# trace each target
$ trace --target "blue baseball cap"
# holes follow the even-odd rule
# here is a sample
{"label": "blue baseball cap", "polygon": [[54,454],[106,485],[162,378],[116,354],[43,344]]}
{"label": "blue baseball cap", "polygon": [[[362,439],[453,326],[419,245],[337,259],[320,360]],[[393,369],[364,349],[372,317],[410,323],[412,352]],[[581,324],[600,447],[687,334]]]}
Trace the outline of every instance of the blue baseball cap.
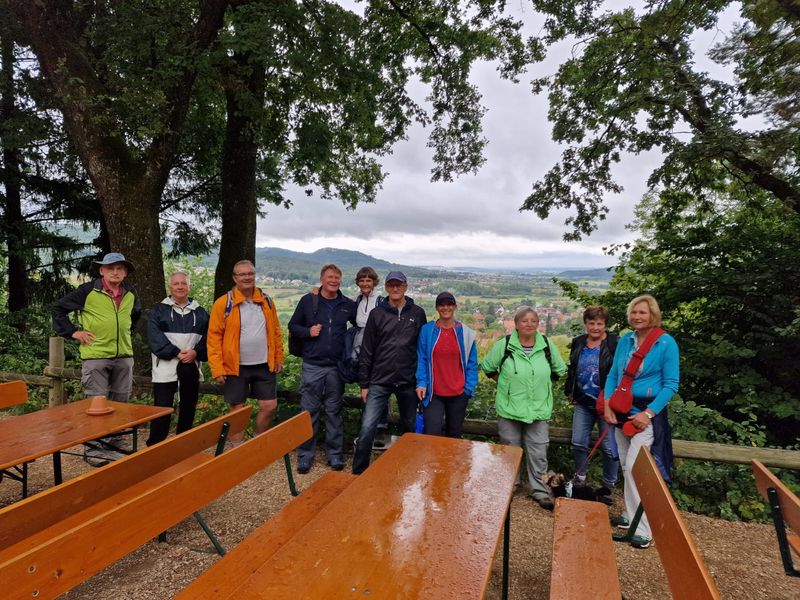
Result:
{"label": "blue baseball cap", "polygon": [[105,255],[102,260],[98,261],[94,261],[94,264],[101,266],[107,266],[112,264],[123,263],[126,267],[129,273],[132,273],[135,269],[134,265],[125,259],[124,255],[116,252],[112,252]]}
{"label": "blue baseball cap", "polygon": [[392,271],[388,273],[385,279],[385,283],[389,283],[391,281],[399,281],[405,284],[407,283],[406,277],[402,272],[398,271]]}

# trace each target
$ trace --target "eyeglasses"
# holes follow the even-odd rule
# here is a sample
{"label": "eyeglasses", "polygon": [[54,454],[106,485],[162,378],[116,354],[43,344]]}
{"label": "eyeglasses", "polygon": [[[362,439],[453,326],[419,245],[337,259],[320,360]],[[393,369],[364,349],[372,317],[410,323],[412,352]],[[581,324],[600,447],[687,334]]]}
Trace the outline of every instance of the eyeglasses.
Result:
{"label": "eyeglasses", "polygon": [[239,277],[255,276],[256,273],[254,271],[250,271],[248,272],[238,273],[234,273],[234,276]]}

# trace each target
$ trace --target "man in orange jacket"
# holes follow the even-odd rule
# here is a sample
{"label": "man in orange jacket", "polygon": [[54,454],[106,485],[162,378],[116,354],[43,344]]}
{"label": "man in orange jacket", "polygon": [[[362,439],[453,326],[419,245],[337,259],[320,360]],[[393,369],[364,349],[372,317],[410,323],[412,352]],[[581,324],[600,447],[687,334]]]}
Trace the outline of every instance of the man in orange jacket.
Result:
{"label": "man in orange jacket", "polygon": [[[259,411],[256,416],[255,431],[257,436],[268,429],[277,410],[276,376],[283,368],[283,345],[281,331],[275,307],[271,299],[255,286],[255,266],[250,260],[241,260],[234,265],[233,278],[235,285],[231,291],[216,300],[211,311],[207,339],[208,361],[213,378],[223,385],[224,400],[229,404],[231,410],[243,404],[248,396],[258,399]],[[231,437],[232,444],[242,442],[243,433]]]}

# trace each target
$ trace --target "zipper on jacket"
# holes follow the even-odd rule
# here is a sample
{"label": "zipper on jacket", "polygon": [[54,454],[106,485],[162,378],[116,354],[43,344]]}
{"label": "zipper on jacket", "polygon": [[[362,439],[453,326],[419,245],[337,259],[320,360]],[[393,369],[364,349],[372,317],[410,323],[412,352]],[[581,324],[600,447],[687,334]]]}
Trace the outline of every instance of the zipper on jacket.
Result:
{"label": "zipper on jacket", "polygon": [[[112,303],[114,310],[115,317],[116,323],[116,347],[115,358],[119,358],[119,340],[120,336],[119,317],[119,310],[112,296],[104,290],[102,290]],[[123,299],[124,297],[124,291],[123,293]]]}

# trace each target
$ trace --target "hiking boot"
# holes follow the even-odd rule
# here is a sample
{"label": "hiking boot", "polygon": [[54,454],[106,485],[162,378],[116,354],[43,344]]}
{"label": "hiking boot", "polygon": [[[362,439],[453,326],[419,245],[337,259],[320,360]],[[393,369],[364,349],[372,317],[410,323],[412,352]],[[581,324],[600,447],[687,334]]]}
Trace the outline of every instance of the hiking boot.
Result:
{"label": "hiking boot", "polygon": [[311,461],[305,460],[298,460],[297,471],[300,474],[306,474],[310,471],[311,467]]}
{"label": "hiking boot", "polygon": [[538,498],[533,499],[538,503],[540,507],[551,512],[554,508],[554,503],[552,498],[545,496]]}
{"label": "hiking boot", "polygon": [[336,458],[331,460],[328,463],[330,467],[333,471],[342,471],[344,467],[344,462],[340,459]]}
{"label": "hiking boot", "polygon": [[612,526],[622,529],[628,529],[630,525],[628,518],[623,515],[616,517],[612,517],[610,521]]}
{"label": "hiking boot", "polygon": [[613,504],[613,488],[604,485],[596,490],[596,496],[598,501],[610,506]]}
{"label": "hiking boot", "polygon": [[111,462],[121,459],[125,457],[123,454],[91,445],[86,445],[84,449],[84,461],[92,467],[101,467]]}
{"label": "hiking boot", "polygon": [[644,536],[634,535],[630,541],[630,545],[635,548],[642,549],[646,549],[651,545],[652,541],[650,538],[642,537]]}
{"label": "hiking boot", "polygon": [[387,447],[389,440],[389,432],[387,427],[379,427],[376,432],[376,434],[373,443],[373,449],[384,449]]}

